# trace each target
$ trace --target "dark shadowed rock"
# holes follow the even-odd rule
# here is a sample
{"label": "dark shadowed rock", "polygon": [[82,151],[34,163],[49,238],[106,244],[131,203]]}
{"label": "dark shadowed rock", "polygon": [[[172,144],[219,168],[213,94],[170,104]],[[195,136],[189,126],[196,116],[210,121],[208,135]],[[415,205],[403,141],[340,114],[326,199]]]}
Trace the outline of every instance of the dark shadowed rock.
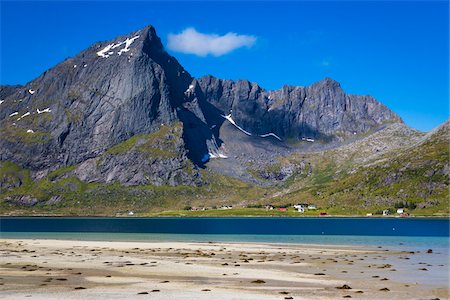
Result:
{"label": "dark shadowed rock", "polygon": [[0,101],[2,101],[7,97],[13,94],[17,91],[23,86],[19,85],[0,85]]}
{"label": "dark shadowed rock", "polygon": [[[86,182],[118,182],[126,186],[146,184],[161,185],[204,185],[197,167],[203,167],[213,158],[227,158],[227,147],[246,157],[245,161],[236,156],[231,165],[221,167],[225,175],[253,161],[270,163],[274,158],[291,152],[287,140],[308,143],[319,139],[321,143],[341,140],[376,129],[388,122],[403,122],[396,114],[370,96],[347,95],[336,81],[326,78],[310,86],[285,86],[275,91],[268,91],[246,80],[235,81],[218,79],[209,75],[195,80],[176,60],[166,52],[153,27],[148,26],[140,30],[106,41],[96,43],[72,58],[68,58],[24,86],[0,86],[0,136],[0,161],[10,161],[31,171],[32,179],[43,179],[59,168],[73,166],[69,171],[55,174],[51,180],[74,176]],[[255,173],[264,180],[280,181],[309,168],[308,176],[312,172],[311,165],[301,161],[298,165],[286,165],[272,171],[253,163]],[[0,189],[5,190],[19,186],[20,182],[2,178]],[[26,198],[17,202],[30,203],[34,202]],[[394,173],[388,180],[395,181]]]}
{"label": "dark shadowed rock", "polygon": [[308,138],[328,140],[336,139],[355,134],[364,133],[387,122],[403,122],[396,114],[370,96],[359,96],[346,94],[337,82],[328,77],[308,87],[296,86],[284,86],[280,90],[270,91],[264,90],[256,84],[245,80],[235,81],[218,79],[211,76],[204,76],[198,80],[205,100],[217,108],[221,114],[225,115],[230,113],[236,123],[249,132],[256,135],[263,135],[271,132],[282,138],[294,138],[299,139]]}

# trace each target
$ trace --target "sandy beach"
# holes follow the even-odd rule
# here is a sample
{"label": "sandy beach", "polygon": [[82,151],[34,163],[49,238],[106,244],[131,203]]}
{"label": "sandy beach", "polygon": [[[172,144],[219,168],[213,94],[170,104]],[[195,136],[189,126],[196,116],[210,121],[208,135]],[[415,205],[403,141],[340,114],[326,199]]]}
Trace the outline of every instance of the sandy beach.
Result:
{"label": "sandy beach", "polygon": [[427,254],[404,251],[396,251],[374,247],[370,249],[359,247],[280,244],[234,243],[142,242],[119,242],[62,240],[0,239],[0,297],[7,299],[147,299],[339,299],[345,298],[366,299],[448,299],[448,285],[432,278],[432,267],[448,271],[448,262],[433,262],[433,253]]}

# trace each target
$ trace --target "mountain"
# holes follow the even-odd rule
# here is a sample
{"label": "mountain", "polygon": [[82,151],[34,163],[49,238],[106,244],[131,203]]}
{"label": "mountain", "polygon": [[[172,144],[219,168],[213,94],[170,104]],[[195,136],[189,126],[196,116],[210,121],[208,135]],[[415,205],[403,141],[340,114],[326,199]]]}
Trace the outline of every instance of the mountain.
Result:
{"label": "mountain", "polygon": [[244,80],[237,81],[221,80],[208,75],[198,80],[203,98],[215,107],[226,113],[232,111],[233,119],[245,129],[257,135],[261,135],[272,132],[283,139],[292,138],[310,137],[315,139],[320,138],[325,140],[334,138],[339,135],[347,135],[364,133],[386,122],[401,122],[400,118],[386,107],[370,96],[359,96],[346,94],[337,82],[328,77],[308,87],[294,86],[285,86],[279,90],[267,91],[255,84]]}
{"label": "mountain", "polygon": [[[191,206],[190,197],[211,201],[226,201],[214,192],[223,192],[223,186],[238,189],[232,201],[243,199],[251,202],[258,198],[273,199],[270,195],[285,195],[311,181],[317,170],[316,158],[325,153],[337,152],[347,155],[352,148],[385,132],[401,135],[406,147],[420,134],[408,128],[397,115],[372,97],[346,94],[337,81],[327,78],[308,86],[283,86],[280,90],[268,91],[254,83],[244,80],[224,80],[209,76],[194,78],[166,51],[152,26],[106,41],[96,43],[77,55],[62,62],[23,86],[0,86],[0,191],[5,206],[18,204],[29,205],[65,203],[80,193],[100,204],[108,198],[159,199],[159,204],[145,204],[157,209],[163,207],[179,207],[179,203],[167,202],[167,197],[178,198],[173,193],[182,187],[189,187],[189,195],[180,200]],[[377,151],[384,154],[394,146],[388,143]],[[167,195],[154,191],[157,186],[169,188]],[[285,186],[296,178],[294,185]],[[299,178],[305,173],[306,179]]]}
{"label": "mountain", "polygon": [[[44,72],[41,76],[22,87],[17,87],[15,92],[4,98],[0,112],[1,128],[0,156],[2,161],[11,161],[34,172],[37,178],[45,176],[49,171],[82,163],[81,168],[88,171],[83,172],[79,169],[80,178],[94,180],[100,177],[108,183],[115,180],[129,184],[155,183],[159,181],[163,183],[184,184],[194,181],[182,171],[186,161],[186,151],[182,140],[175,138],[173,152],[175,156],[161,158],[154,167],[139,163],[152,154],[150,150],[134,151],[128,157],[112,158],[107,152],[111,147],[138,135],[143,135],[139,143],[145,143],[145,134],[155,133],[160,130],[164,130],[164,124],[169,124],[176,133],[180,131],[174,127],[178,119],[174,108],[182,101],[184,91],[192,80],[188,72],[172,57],[166,53],[153,27],[149,26],[139,31],[104,42],[97,43],[73,57]],[[169,174],[161,177],[157,174],[161,168]],[[121,168],[118,159],[123,163],[129,162],[125,168]],[[148,173],[154,178],[144,179]],[[160,180],[166,176],[168,180]],[[156,152],[161,150],[156,146]],[[181,178],[178,182],[175,177]]]}

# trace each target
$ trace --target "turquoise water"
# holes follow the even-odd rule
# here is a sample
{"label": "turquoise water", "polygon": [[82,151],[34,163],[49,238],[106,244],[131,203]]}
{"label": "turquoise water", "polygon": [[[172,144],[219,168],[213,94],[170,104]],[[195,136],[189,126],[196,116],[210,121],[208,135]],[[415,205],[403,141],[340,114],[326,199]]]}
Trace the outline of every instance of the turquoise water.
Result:
{"label": "turquoise water", "polygon": [[106,241],[140,241],[155,242],[164,241],[169,242],[173,241],[186,242],[238,242],[261,243],[274,243],[332,245],[347,245],[376,247],[380,246],[392,249],[403,250],[410,249],[419,251],[433,247],[436,249],[449,250],[449,237],[410,237],[404,236],[400,237],[390,236],[362,236],[340,235],[267,235],[261,234],[257,235],[235,234],[166,234],[144,233],[106,233],[84,232],[0,232],[1,238],[32,239],[54,239],[77,240]]}
{"label": "turquoise water", "polygon": [[[322,245],[329,246],[338,245],[356,249],[374,249],[406,251],[416,253],[407,255],[410,259],[407,262],[401,258],[404,254],[387,255],[384,262],[394,265],[397,270],[395,278],[409,284],[425,284],[439,287],[448,286],[449,276],[449,219],[351,218],[0,218],[0,237],[6,239],[10,238],[21,239],[48,239],[110,241],[169,242],[191,242],[268,243],[281,245],[290,244]],[[426,263],[427,272],[416,270],[422,266],[422,262]],[[434,250],[432,254],[425,253],[430,248]]]}
{"label": "turquoise water", "polygon": [[385,247],[401,250],[416,251],[422,251],[433,247],[448,254],[449,248],[449,219],[401,218],[90,218],[50,217],[2,217],[0,220],[1,238],[35,238],[58,239],[132,241],[165,241],[206,242],[210,241],[233,242],[278,243],[342,245]]}
{"label": "turquoise water", "polygon": [[181,241],[204,242],[212,241],[233,242],[278,243],[342,245],[384,247],[401,250],[413,248],[418,251],[433,247],[439,249],[448,254],[449,244],[449,219],[401,218],[119,218],[21,217],[1,217],[0,221],[1,237],[6,238],[32,238],[127,241]]}
{"label": "turquoise water", "polygon": [[[87,232],[1,232],[0,237],[6,239],[50,239],[73,240],[106,241],[166,242],[222,242],[237,243],[241,242],[262,244],[266,243],[283,245],[288,244],[323,245],[329,246],[338,245],[356,249],[366,249],[381,250],[400,251],[415,251],[415,255],[407,255],[411,258],[407,263],[399,257],[404,255],[390,255],[388,260],[383,262],[393,264],[397,270],[396,279],[409,284],[425,284],[439,287],[448,286],[449,278],[449,237],[385,236],[317,235],[275,235],[217,234],[166,234],[144,233],[109,233]],[[426,266],[429,272],[417,271],[422,261],[430,265]],[[434,254],[427,254],[426,251],[431,248]],[[379,263],[377,260],[372,263]]]}

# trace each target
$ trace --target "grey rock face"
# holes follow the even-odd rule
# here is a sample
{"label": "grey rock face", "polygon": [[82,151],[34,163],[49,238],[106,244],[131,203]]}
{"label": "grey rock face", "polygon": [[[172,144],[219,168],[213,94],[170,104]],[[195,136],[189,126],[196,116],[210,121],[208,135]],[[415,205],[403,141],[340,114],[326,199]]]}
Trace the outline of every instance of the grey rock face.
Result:
{"label": "grey rock face", "polygon": [[305,168],[305,164],[306,163],[302,162],[299,164],[292,164],[284,165],[278,170],[271,170],[266,167],[266,168],[257,171],[258,175],[262,178],[266,180],[272,181],[281,181],[285,180],[294,174],[302,172]]}
{"label": "grey rock face", "polygon": [[15,176],[9,176],[5,175],[0,178],[0,193],[14,188],[18,187],[22,185],[22,182],[20,178]]}
{"label": "grey rock face", "polygon": [[[165,51],[153,27],[148,27],[106,42],[98,42],[74,57],[67,59],[24,86],[1,86],[0,94],[0,161],[11,161],[32,171],[36,178],[40,178],[52,170],[66,166],[78,165],[72,174],[85,181],[119,182],[125,185],[150,184],[163,185],[202,184],[199,173],[186,171],[191,161],[202,168],[211,157],[223,157],[224,141],[220,131],[227,120],[223,117],[230,114],[237,126],[255,137],[253,143],[258,144],[257,139],[266,139],[260,135],[275,134],[265,138],[273,140],[273,147],[284,147],[287,139],[311,138],[326,141],[341,139],[356,133],[364,133],[386,122],[402,122],[398,116],[370,96],[357,96],[345,94],[338,83],[328,78],[307,87],[286,86],[276,91],[267,91],[255,84],[244,80],[238,81],[223,80],[208,76],[195,80],[176,60]],[[146,155],[134,148],[110,156],[106,150],[135,136],[157,132],[166,125],[171,126],[180,121],[182,125],[182,132],[171,156],[167,157],[157,151],[151,155]],[[291,172],[286,170],[284,177]]]}
{"label": "grey rock face", "polygon": [[[134,33],[105,42],[95,44],[76,56],[68,59],[47,71],[37,78],[5,99],[0,114],[2,134],[13,136],[9,139],[3,139],[0,143],[0,156],[2,160],[11,160],[32,169],[39,169],[62,165],[73,165],[97,156],[112,146],[137,134],[153,132],[164,123],[170,123],[176,120],[175,108],[183,99],[183,92],[192,80],[190,76],[175,59],[166,53],[153,27],[149,26]],[[35,136],[42,135],[39,141],[30,141],[26,135],[27,130],[34,130]],[[18,135],[25,135],[25,142],[17,143],[13,138]],[[48,108],[51,112],[37,113]],[[31,113],[17,121],[27,112]],[[17,115],[9,116],[17,111]]]}
{"label": "grey rock face", "polygon": [[37,204],[38,202],[39,201],[35,198],[28,195],[21,195],[19,196],[12,196],[5,198],[6,202],[12,203],[17,205],[26,206],[33,206]]}
{"label": "grey rock face", "polygon": [[162,159],[157,157],[155,158],[149,157],[136,151],[132,151],[128,153],[123,153],[116,155],[108,155],[102,159],[90,159],[84,162],[74,171],[66,175],[74,175],[84,181],[89,182],[98,182],[111,183],[118,182],[125,186],[130,186],[146,184],[175,186],[178,185],[194,185],[201,184],[201,182],[196,182],[194,176],[186,171],[186,166],[187,160],[183,159],[173,158]]}
{"label": "grey rock face", "polygon": [[370,96],[359,96],[346,94],[337,82],[331,79],[327,78],[308,87],[296,86],[284,86],[281,90],[267,91],[255,84],[244,80],[237,81],[221,80],[208,75],[198,80],[205,100],[220,110],[223,115],[231,112],[233,120],[247,131],[257,135],[263,135],[271,132],[282,138],[292,138],[301,139],[302,137],[328,140],[340,138],[354,134],[364,133],[371,129],[379,126],[386,122],[403,122],[396,114]]}
{"label": "grey rock face", "polygon": [[[102,182],[109,183],[118,182],[125,186],[129,186],[146,184],[175,186],[180,185],[200,185],[203,183],[199,173],[195,166],[187,159],[185,147],[181,134],[182,128],[179,126],[175,126],[167,131],[168,125],[165,128],[156,133],[162,135],[158,139],[152,138],[152,135],[137,139],[129,149],[122,151],[113,151],[107,152],[100,157],[88,160],[80,164],[74,171],[63,176],[70,176],[74,175],[84,181],[89,182]],[[164,134],[160,133],[164,130]]]}
{"label": "grey rock face", "polygon": [[22,87],[21,85],[0,85],[0,101],[4,100],[7,97],[11,95],[16,92],[16,91]]}
{"label": "grey rock face", "polygon": [[50,199],[45,202],[45,205],[54,205],[60,203],[63,199],[59,196],[52,196]]}

